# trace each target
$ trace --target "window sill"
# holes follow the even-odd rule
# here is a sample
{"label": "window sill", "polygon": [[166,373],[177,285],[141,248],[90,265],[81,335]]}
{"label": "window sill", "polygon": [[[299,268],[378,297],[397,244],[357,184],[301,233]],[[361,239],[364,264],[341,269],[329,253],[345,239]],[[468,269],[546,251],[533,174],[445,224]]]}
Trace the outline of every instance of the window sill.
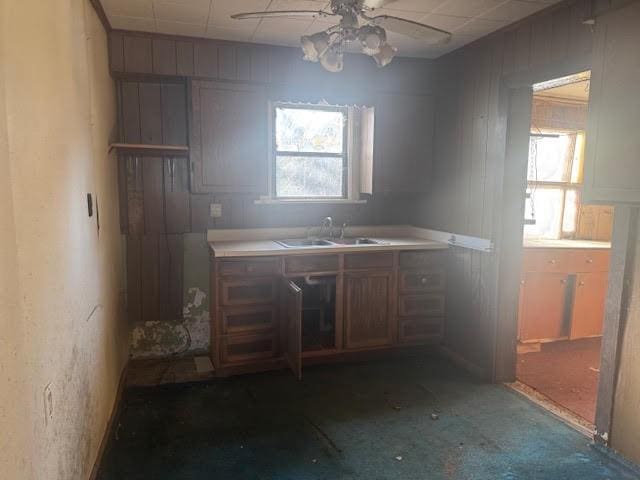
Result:
{"label": "window sill", "polygon": [[368,200],[340,199],[285,199],[261,198],[253,201],[255,205],[287,205],[310,204],[337,204],[341,205],[348,204],[352,205],[359,204],[366,204]]}

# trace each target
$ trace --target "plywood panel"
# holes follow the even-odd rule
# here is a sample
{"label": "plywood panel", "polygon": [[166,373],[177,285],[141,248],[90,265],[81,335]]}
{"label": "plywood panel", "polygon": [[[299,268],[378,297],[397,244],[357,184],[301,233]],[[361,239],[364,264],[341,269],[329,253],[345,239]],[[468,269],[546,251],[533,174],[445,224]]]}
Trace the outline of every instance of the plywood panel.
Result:
{"label": "plywood panel", "polygon": [[124,35],[124,68],[126,72],[133,73],[152,73],[152,41],[150,37],[139,35]]}
{"label": "plywood panel", "polygon": [[165,217],[167,233],[186,233],[190,231],[190,205],[189,182],[189,174],[188,159],[185,157],[166,157],[163,159],[164,169],[164,191]]}
{"label": "plywood panel", "polygon": [[187,98],[185,84],[163,83],[161,89],[162,122],[163,144],[168,145],[187,145]]}
{"label": "plywood panel", "polygon": [[127,177],[127,202],[128,224],[128,231],[130,235],[140,236],[144,234],[144,212],[143,189],[143,167],[142,158],[137,156],[132,155],[127,157],[126,161]]}
{"label": "plywood panel", "polygon": [[120,124],[121,134],[123,142],[136,144],[141,142],[140,119],[140,104],[138,82],[122,82],[120,86],[120,98],[121,102],[120,119]]}
{"label": "plywood panel", "polygon": [[177,69],[176,44],[175,40],[164,38],[154,38],[152,43],[153,53],[153,72],[157,74],[166,75],[177,75]]}
{"label": "plywood panel", "polygon": [[161,157],[142,157],[143,183],[144,219],[144,228],[145,234],[165,233],[164,200],[163,162]]}
{"label": "plywood panel", "polygon": [[194,42],[194,72],[196,76],[215,78],[218,78],[218,46],[212,42]]}
{"label": "plywood panel", "polygon": [[176,66],[177,74],[183,76],[194,75],[194,43],[191,41],[176,41],[176,57],[177,55]]}

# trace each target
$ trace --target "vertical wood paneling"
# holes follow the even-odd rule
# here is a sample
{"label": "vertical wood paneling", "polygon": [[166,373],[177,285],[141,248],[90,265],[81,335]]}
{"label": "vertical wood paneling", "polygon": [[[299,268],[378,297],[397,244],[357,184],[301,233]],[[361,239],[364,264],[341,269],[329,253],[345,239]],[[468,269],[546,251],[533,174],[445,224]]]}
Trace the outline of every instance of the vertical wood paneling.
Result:
{"label": "vertical wood paneling", "polygon": [[153,72],[157,74],[166,75],[177,75],[176,41],[163,38],[154,38],[152,43],[153,55]]}
{"label": "vertical wood paneling", "polygon": [[181,84],[172,84],[164,83],[161,88],[162,96],[161,100],[162,110],[162,121],[163,143],[166,145],[187,145],[187,114],[186,110],[187,102],[185,85]]}
{"label": "vertical wood paneling", "polygon": [[123,82],[121,85],[121,92],[120,96],[122,104],[121,109],[121,131],[123,136],[122,140],[127,143],[140,143],[141,139],[140,126],[140,105],[138,83],[134,82]]}
{"label": "vertical wood paneling", "polygon": [[164,198],[163,165],[162,157],[145,157],[142,159],[143,173],[143,190],[144,212],[144,231],[147,235],[165,232],[164,209]]}
{"label": "vertical wood paneling", "polygon": [[128,156],[126,160],[127,172],[127,195],[128,229],[129,235],[133,235],[140,236],[144,234],[144,215],[143,186],[143,176],[142,159],[137,156]]}
{"label": "vertical wood paneling", "polygon": [[194,75],[194,43],[190,41],[176,41],[177,70],[177,74],[183,76]]}
{"label": "vertical wood paneling", "polygon": [[141,288],[142,322],[164,320],[164,313],[160,311],[160,273],[161,265],[159,255],[159,244],[157,235],[146,235],[141,238]]}
{"label": "vertical wood paneling", "polygon": [[514,59],[514,71],[523,71],[528,69],[530,64],[531,42],[531,35],[532,27],[530,23],[527,23],[520,26],[516,31]]}
{"label": "vertical wood paneling", "polygon": [[151,38],[143,36],[133,35],[124,35],[124,71],[132,73],[152,73],[152,43]]}
{"label": "vertical wood paneling", "polygon": [[530,67],[534,68],[543,66],[549,63],[552,57],[552,53],[555,47],[552,43],[553,37],[553,17],[549,16],[544,16],[535,21],[532,26],[531,49]]}
{"label": "vertical wood paneling", "polygon": [[231,45],[221,45],[219,49],[219,65],[218,72],[219,78],[227,80],[237,80],[237,64],[236,47]]}
{"label": "vertical wood paneling", "polygon": [[245,47],[241,46],[236,48],[237,79],[240,81],[252,81],[252,64],[251,57],[252,59],[251,47]]}
{"label": "vertical wood paneling", "polygon": [[128,214],[127,179],[127,157],[121,154],[118,158],[118,188],[119,210],[120,231],[124,234],[128,233]]}
{"label": "vertical wood paneling", "polygon": [[131,323],[140,321],[142,318],[142,295],[141,290],[142,286],[141,265],[141,248],[140,237],[131,235],[127,236],[126,250],[127,276],[127,313],[128,319]]}
{"label": "vertical wood paneling", "polygon": [[183,235],[167,235],[167,242],[168,262],[169,266],[168,271],[168,311],[169,321],[183,318],[183,292],[184,270],[184,239]]}
{"label": "vertical wood paneling", "polygon": [[257,82],[266,82],[270,80],[269,52],[267,48],[265,47],[256,46],[251,48],[251,80]]}
{"label": "vertical wood paneling", "polygon": [[165,217],[167,233],[185,233],[190,231],[190,213],[189,174],[188,159],[185,157],[166,157],[163,159],[164,169],[164,191]]}
{"label": "vertical wood paneling", "polygon": [[218,47],[216,44],[209,42],[194,42],[194,72],[196,76],[209,77],[216,78],[218,75]]}
{"label": "vertical wood paneling", "polygon": [[111,32],[109,35],[109,44],[110,66],[111,70],[115,72],[122,72],[125,70],[124,61],[124,41],[123,34],[119,32]]}
{"label": "vertical wood paneling", "polygon": [[163,144],[162,131],[162,105],[161,88],[159,83],[148,83],[144,82],[139,84],[140,105],[140,132],[141,142],[145,144]]}

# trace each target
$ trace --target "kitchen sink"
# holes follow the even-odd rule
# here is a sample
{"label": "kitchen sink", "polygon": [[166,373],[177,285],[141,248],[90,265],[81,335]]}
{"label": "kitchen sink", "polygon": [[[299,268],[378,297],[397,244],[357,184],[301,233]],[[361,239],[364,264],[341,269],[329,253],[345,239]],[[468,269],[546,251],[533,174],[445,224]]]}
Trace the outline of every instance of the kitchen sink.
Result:
{"label": "kitchen sink", "polygon": [[321,239],[286,239],[284,240],[277,240],[276,242],[283,246],[287,248],[315,247],[331,246],[335,244],[327,240]]}
{"label": "kitchen sink", "polygon": [[337,239],[331,239],[334,243],[342,245],[374,245],[383,244],[383,242],[376,240],[368,238],[339,238]]}

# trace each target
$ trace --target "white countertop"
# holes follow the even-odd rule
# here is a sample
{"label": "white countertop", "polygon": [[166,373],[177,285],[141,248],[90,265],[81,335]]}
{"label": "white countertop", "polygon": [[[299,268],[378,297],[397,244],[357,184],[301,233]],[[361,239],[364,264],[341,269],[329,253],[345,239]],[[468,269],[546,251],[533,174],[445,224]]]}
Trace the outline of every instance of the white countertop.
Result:
{"label": "white countertop", "polygon": [[351,227],[348,231],[348,236],[371,238],[381,242],[380,244],[364,245],[340,245],[305,247],[285,247],[275,241],[279,239],[292,238],[305,238],[307,229],[303,228],[282,229],[213,230],[208,232],[209,245],[216,257],[239,257],[254,256],[344,253],[393,250],[407,250],[448,249],[448,244],[426,238],[427,234],[413,227],[399,226],[381,226],[379,227]]}
{"label": "white countertop", "polygon": [[610,249],[612,245],[608,242],[584,240],[560,239],[557,240],[550,239],[525,239],[523,243],[523,248],[556,248],[579,249]]}

